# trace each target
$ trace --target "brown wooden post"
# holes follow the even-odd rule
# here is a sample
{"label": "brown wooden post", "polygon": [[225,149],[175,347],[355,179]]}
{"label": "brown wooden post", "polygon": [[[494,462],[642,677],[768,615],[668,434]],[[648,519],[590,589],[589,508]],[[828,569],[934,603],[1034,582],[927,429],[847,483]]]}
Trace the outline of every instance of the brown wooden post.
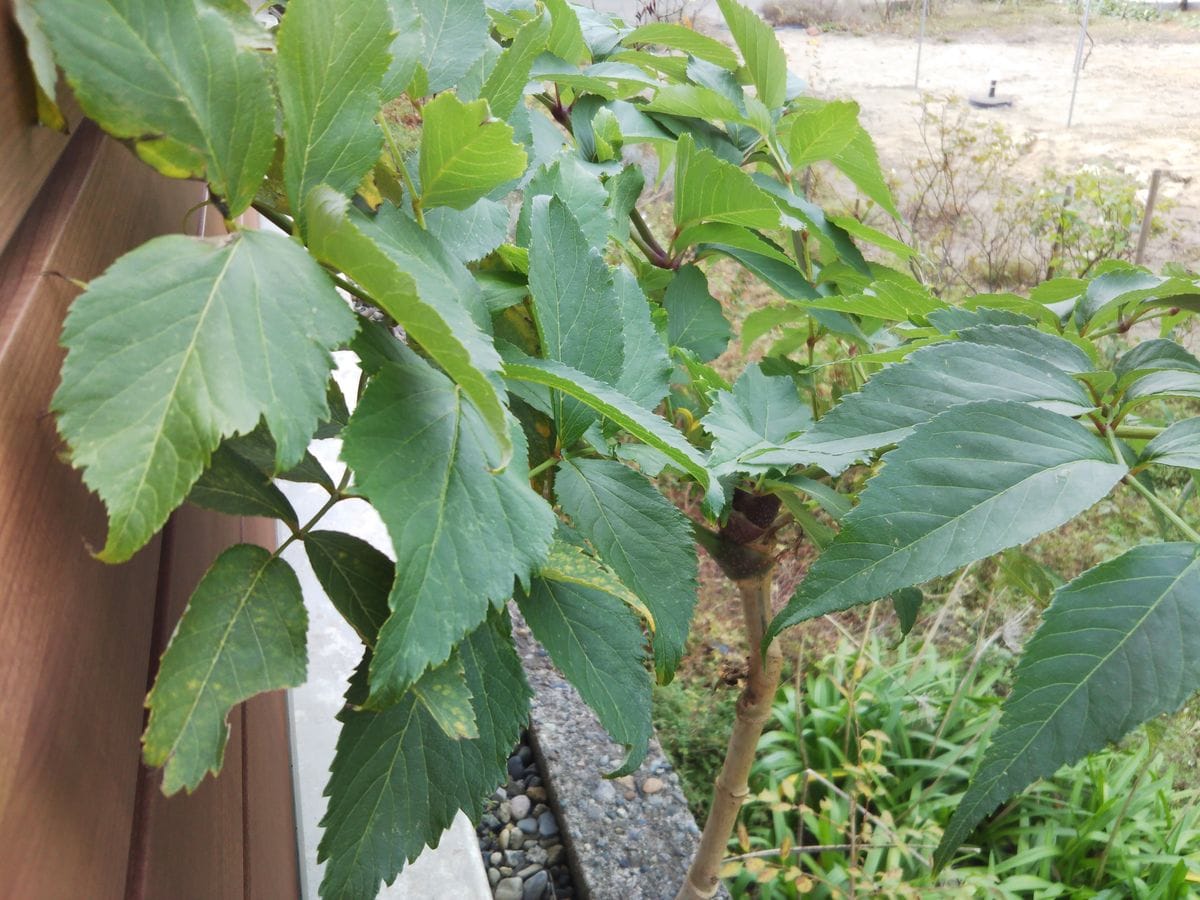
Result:
{"label": "brown wooden post", "polygon": [[63,355],[58,343],[62,319],[77,290],[65,276],[88,281],[128,250],[158,234],[180,231],[187,211],[205,196],[202,184],[163,179],[67,105],[70,136],[35,126],[32,80],[8,0],[0,2],[0,895],[26,900],[147,898],[297,897],[299,882],[284,695],[265,695],[235,710],[224,772],[190,797],[164,798],[139,760],[145,694],[157,659],[192,589],[220,548],[243,539],[271,544],[274,533],[261,523],[184,508],[164,531],[124,566],[107,566],[93,560],[88,548],[103,544],[104,510],[61,457],[61,443],[48,408]]}

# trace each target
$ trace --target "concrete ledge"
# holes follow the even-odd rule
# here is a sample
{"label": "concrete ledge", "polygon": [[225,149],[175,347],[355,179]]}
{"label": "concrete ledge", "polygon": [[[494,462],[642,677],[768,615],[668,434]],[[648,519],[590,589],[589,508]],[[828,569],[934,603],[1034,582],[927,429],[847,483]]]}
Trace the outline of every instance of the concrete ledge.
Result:
{"label": "concrete ledge", "polygon": [[564,830],[564,837],[579,895],[592,900],[661,900],[674,897],[699,842],[699,831],[680,788],[679,778],[654,737],[649,754],[637,772],[620,780],[606,780],[602,773],[615,769],[624,757],[623,749],[610,738],[574,688],[558,672],[519,616],[514,617],[513,631],[533,693],[530,729],[534,748],[547,779],[548,794]]}

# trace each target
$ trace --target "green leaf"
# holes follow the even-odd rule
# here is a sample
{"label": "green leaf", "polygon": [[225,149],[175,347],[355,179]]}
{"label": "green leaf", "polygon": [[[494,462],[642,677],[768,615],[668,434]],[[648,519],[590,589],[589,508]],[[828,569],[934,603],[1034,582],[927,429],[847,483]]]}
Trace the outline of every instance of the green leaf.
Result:
{"label": "green leaf", "polygon": [[413,0],[387,0],[391,12],[394,35],[389,50],[391,61],[380,86],[380,99],[386,103],[400,96],[407,89],[423,59],[424,36],[420,16]]}
{"label": "green leaf", "polygon": [[720,10],[743,57],[752,82],[756,88],[758,98],[769,108],[781,107],[786,99],[788,74],[786,56],[772,28],[754,12],[732,0],[717,0]]}
{"label": "green leaf", "polygon": [[627,588],[614,573],[599,560],[580,547],[556,538],[545,561],[538,571],[539,577],[551,581],[572,584],[610,595],[637,613],[652,633],[656,626],[652,613],[639,597]]}
{"label": "green leaf", "polygon": [[505,378],[543,385],[560,391],[581,401],[643,442],[665,454],[673,464],[696,480],[707,492],[706,505],[718,513],[724,503],[722,488],[706,467],[703,457],[678,431],[662,418],[644,409],[614,389],[560,363],[553,361],[514,357],[505,363]]}
{"label": "green leaf", "polygon": [[296,514],[289,501],[272,482],[270,476],[248,459],[238,454],[231,443],[225,442],[214,452],[208,468],[199,478],[186,499],[194,505],[236,516],[261,516],[280,519],[294,527],[298,525]]}
{"label": "green leaf", "polygon": [[735,383],[731,392],[722,391],[701,424],[714,438],[708,463],[718,477],[736,472],[752,475],[765,474],[770,468],[752,460],[756,453],[778,447],[812,423],[811,410],[800,400],[794,381],[786,376],[771,377],[764,374],[758,364],[747,367]]}
{"label": "green leaf", "polygon": [[848,232],[858,234],[904,257],[906,253],[911,256],[913,251],[883,236],[874,229],[869,229],[852,217],[828,218],[819,206],[798,196],[774,178],[762,173],[756,173],[751,176],[755,183],[773,197],[785,215],[797,218],[833,253],[847,265],[863,275],[870,276],[871,270],[856,245],[850,238]]}
{"label": "green leaf", "polygon": [[847,395],[822,419],[783,450],[762,455],[757,461],[764,464],[806,464],[810,459],[820,466],[816,454],[842,458],[842,462],[865,458],[870,451],[903,441],[914,428],[957,405],[983,400],[1018,401],[1065,416],[1083,415],[1094,407],[1081,385],[1069,375],[1036,357],[1008,348],[949,342],[922,348],[909,355],[904,362],[886,368],[870,379],[859,392]]}
{"label": "green leaf", "polygon": [[[317,459],[306,449],[299,463],[283,472],[276,472],[277,446],[268,429],[261,424],[249,433],[226,439],[221,445],[257,468],[264,479],[276,478],[289,481],[321,485],[331,492],[335,490],[335,484]],[[320,426],[313,437],[321,437]]]}
{"label": "green leaf", "polygon": [[690,226],[682,231],[673,239],[672,246],[676,251],[691,246],[702,244],[713,244],[734,247],[769,258],[786,265],[793,265],[792,260],[779,247],[750,229],[721,222],[707,222]]}
{"label": "green leaf", "polygon": [[669,390],[669,380],[672,367],[663,341],[652,323],[648,303],[635,277],[625,267],[614,270],[613,279],[621,312],[624,349],[624,364],[620,376],[615,385],[620,392],[648,410],[655,408]]}
{"label": "green leaf", "polygon": [[388,600],[392,613],[380,632],[371,666],[371,705],[382,706],[393,702],[430,667],[447,660],[455,643],[482,621],[491,607],[500,605],[510,596],[514,578],[525,579],[546,557],[554,529],[554,515],[528,483],[523,434],[515,424],[511,427],[518,452],[502,474],[494,474],[502,452],[477,409],[462,389],[406,348],[398,348],[401,361],[387,364],[373,377],[344,434],[343,457],[356,471],[358,490],[372,502],[388,529],[396,555],[396,579]]}
{"label": "green leaf", "polygon": [[790,164],[795,171],[819,161],[837,159],[862,130],[858,123],[859,104],[848,101],[832,101],[810,110],[801,111],[791,116],[788,150]]}
{"label": "green leaf", "polygon": [[318,0],[291,0],[278,30],[276,76],[283,112],[283,180],[300,232],[304,234],[304,201],[314,186],[326,184],[349,197],[378,160],[384,139],[373,119],[379,111],[379,86],[388,67],[391,38],[391,20],[387,0],[350,0],[331,7]]}
{"label": "green leaf", "polygon": [[651,684],[643,664],[643,636],[636,617],[618,600],[609,594],[576,584],[535,577],[528,594],[517,592],[518,605],[535,637],[546,648],[556,666],[579,691],[585,702],[593,709],[608,733],[628,750],[625,760],[611,776],[626,775],[638,769],[648,750],[652,728],[650,710]]}
{"label": "green leaf", "polygon": [[955,849],[997,805],[1032,782],[1117,740],[1151,717],[1178,709],[1200,686],[1200,546],[1188,542],[1142,545],[1088,571],[1057,591],[1035,636],[1028,642],[1016,671],[1012,693],[1005,699],[1002,718],[976,775],[946,829],[934,857],[936,867],[947,865]]}
{"label": "green leaf", "polygon": [[347,706],[339,716],[343,724],[325,794],[330,798],[317,857],[326,864],[320,891],[323,898],[368,898],[377,895],[381,881],[390,881],[429,844],[435,844],[460,809],[476,821],[483,813],[483,799],[505,780],[505,762],[527,721],[530,692],[510,637],[506,617],[494,613],[458,646],[479,738],[451,740],[411,691],[394,706],[380,712],[354,708],[365,698],[365,665],[352,680]]}
{"label": "green leaf", "polygon": [[632,46],[640,44],[653,44],[681,51],[731,71],[738,67],[738,60],[733,51],[717,40],[680,24],[652,22],[636,28],[622,38],[621,43],[626,46]]}
{"label": "green leaf", "polygon": [[979,325],[958,330],[959,338],[969,343],[1013,349],[1038,358],[1068,374],[1083,374],[1095,370],[1096,366],[1086,352],[1068,340],[1023,326],[1001,325]]}
{"label": "green leaf", "polygon": [[56,94],[58,72],[53,55],[38,14],[31,4],[31,0],[15,0],[13,7],[13,16],[25,38],[27,55],[35,78],[36,103],[39,123],[66,134],[67,124],[57,103]]}
{"label": "green leaf", "polygon": [[1163,432],[1149,442],[1140,455],[1139,461],[1192,469],[1200,469],[1200,418],[1192,418],[1172,424]]}
{"label": "green leaf", "polygon": [[860,126],[856,135],[831,161],[865,195],[876,202],[883,210],[896,219],[900,218],[882,171],[873,141],[867,131]]}
{"label": "green leaf", "polygon": [[960,307],[949,307],[933,311],[927,317],[930,324],[947,334],[982,325],[997,325],[1026,326],[1033,325],[1035,320],[1025,315],[1008,310],[983,307],[968,309]]}
{"label": "green leaf", "polygon": [[[533,299],[533,311],[543,354],[613,386],[621,376],[624,358],[622,313],[611,272],[597,249],[588,243],[576,219],[560,198],[540,196],[532,204],[529,286]],[[561,444],[568,447],[580,437],[594,418],[585,406],[556,394],[553,399],[555,418]]]}
{"label": "green leaf", "polygon": [[680,230],[702,221],[717,221],[753,228],[771,229],[779,227],[780,215],[778,207],[769,195],[756,185],[750,175],[736,166],[718,157],[710,150],[697,148],[691,134],[684,133],[679,139],[675,168],[675,199],[674,214],[676,226]]}
{"label": "green leaf", "polygon": [[689,117],[711,122],[715,121],[741,123],[746,121],[745,113],[731,100],[723,95],[702,86],[689,84],[667,84],[660,87],[649,102],[640,107],[645,111]]}
{"label": "green leaf", "polygon": [[1159,276],[1131,266],[1123,265],[1094,278],[1088,285],[1075,310],[1075,318],[1078,325],[1093,328],[1115,319],[1124,305],[1131,304],[1154,307],[1177,306],[1193,310],[1200,309],[1200,283],[1190,279]]}
{"label": "green leaf", "polygon": [[455,740],[479,738],[479,731],[471,701],[472,696],[461,659],[456,652],[444,663],[428,671],[413,685],[412,692],[430,716],[439,726],[447,737]]}
{"label": "green leaf", "polygon": [[[886,233],[865,224],[853,216],[849,215],[841,216],[832,215],[827,218],[832,231],[842,230],[861,241],[873,244],[903,260],[908,260],[917,255],[917,250]],[[857,260],[843,251],[839,254],[847,262],[859,268]]]}
{"label": "green leaf", "polygon": [[133,140],[140,156],[171,177],[204,177],[229,209],[229,217],[236,217],[250,205],[274,153],[275,112],[266,66],[268,37],[253,21],[248,8],[184,0],[169,4],[150,0],[105,0],[101,2],[58,2],[35,0],[34,9],[40,16],[46,34],[83,110],[112,135]]}
{"label": "green leaf", "polygon": [[810,510],[803,500],[794,493],[782,493],[780,498],[785,508],[810,542],[821,551],[828,547],[836,536],[836,532],[827,524],[818,519]]}
{"label": "green leaf", "polygon": [[489,22],[483,0],[414,0],[423,39],[421,62],[427,78],[426,93],[437,93],[454,86],[482,55],[489,38]]}
{"label": "green leaf", "polygon": [[800,492],[812,497],[829,516],[836,521],[840,521],[853,508],[850,499],[839,493],[831,486],[822,482],[799,475],[789,475],[782,478],[768,479],[765,484],[773,493]]}
{"label": "green leaf", "polygon": [[506,465],[512,449],[508,439],[508,422],[501,390],[493,379],[499,367],[499,357],[490,340],[471,319],[468,295],[479,290],[468,272],[413,221],[385,203],[374,221],[352,207],[344,197],[321,187],[309,195],[310,249],[315,256],[334,265],[363,287],[462,389],[483,417],[503,451],[499,466]]}
{"label": "green leaf", "polygon": [[304,536],[304,546],[316,577],[333,605],[370,648],[374,646],[380,629],[390,613],[388,599],[395,577],[395,564],[383,553],[362,539],[342,532],[315,530]]}
{"label": "green leaf", "polygon": [[198,584],[162,658],[153,689],[148,696],[149,722],[143,738],[145,763],[164,767],[163,790],[168,796],[183,788],[193,791],[208,772],[219,773],[228,736],[227,716],[235,705],[261,692],[300,685],[306,677],[306,614],[299,582],[288,564],[261,547],[241,543],[224,551]]}
{"label": "green leaf", "polygon": [[692,351],[704,362],[714,359],[725,351],[731,338],[729,325],[723,314],[720,303],[709,293],[707,280],[702,270],[688,263],[679,269],[667,289],[663,302],[668,318],[667,339],[670,346],[685,348]]}
{"label": "green leaf", "polygon": [[427,231],[456,259],[465,263],[474,262],[483,258],[498,248],[506,240],[510,214],[503,203],[484,198],[463,210],[441,207],[430,210],[424,215]]}
{"label": "green leaf", "polygon": [[263,232],[246,231],[215,241],[176,236],[158,237],[120,258],[73,303],[61,339],[69,350],[53,405],[73,462],[108,507],[110,530],[101,558],[112,563],[126,560],[153,535],[192,487],[223,437],[251,431],[264,417],[277,443],[276,469],[286,469],[301,458],[318,422],[327,416],[326,386],[332,363],[330,350],[350,339],[356,321],[319,266],[292,239]]}
{"label": "green leaf", "polygon": [[[804,274],[792,264],[784,264],[775,259],[736,247],[722,244],[708,245],[705,249],[721,253],[735,260],[784,299],[801,299],[816,298],[820,296],[816,289],[809,283]],[[820,313],[812,313],[814,318],[819,318]]]}
{"label": "green leaf", "polygon": [[1118,358],[1113,370],[1120,384],[1125,385],[1149,373],[1161,371],[1175,371],[1193,373],[1200,373],[1200,361],[1176,342],[1163,339],[1155,339],[1142,342]]}
{"label": "green leaf", "polygon": [[530,226],[533,201],[538,195],[554,195],[561,200],[585,236],[588,244],[598,250],[604,249],[612,222],[607,206],[609,198],[608,193],[592,172],[587,170],[576,155],[558,157],[552,164],[539,170],[526,185],[524,201],[515,232],[518,244],[528,245],[531,239]]}
{"label": "green leaf", "polygon": [[811,568],[784,611],[770,624],[769,639],[798,622],[848,608],[953,571],[960,566],[1024,542],[1067,521],[1105,496],[1127,471],[1101,440],[1072,420],[1045,410],[1014,402],[986,401],[956,406],[916,428],[900,447],[886,456],[884,468],[868,484],[857,507],[844,518],[842,532]]}
{"label": "green leaf", "polygon": [[565,0],[547,0],[546,7],[550,11],[552,27],[547,44],[547,50],[553,55],[573,65],[587,62],[591,55],[584,38],[579,20],[574,10]]}
{"label": "green leaf", "polygon": [[938,311],[946,309],[944,304],[919,285],[912,285],[891,281],[875,281],[863,293],[847,294],[834,294],[829,296],[796,301],[806,310],[821,309],[896,322],[925,319]]}
{"label": "green leaf", "polygon": [[907,636],[915,624],[924,598],[923,594],[919,588],[913,587],[906,587],[892,594],[891,598],[902,636]]}
{"label": "green leaf", "polygon": [[347,0],[331,6],[319,0],[290,0],[278,31],[276,76],[282,108],[285,145],[284,181],[300,234],[305,233],[304,202],[310,189],[324,183],[343,194],[351,195],[379,157],[384,137],[373,120],[380,107],[380,83],[389,65],[389,49],[392,39],[392,20],[386,0]]}
{"label": "green leaf", "polygon": [[1162,370],[1142,376],[1129,385],[1122,398],[1124,402],[1123,411],[1128,409],[1133,403],[1156,397],[1170,396],[1200,398],[1200,373],[1176,370]]}
{"label": "green leaf", "polygon": [[504,183],[520,177],[525,171],[527,157],[524,148],[513,140],[513,129],[506,122],[491,119],[486,99],[464,104],[452,92],[439,95],[424,106],[419,168],[422,194],[421,202],[424,207],[449,206],[463,210]]}
{"label": "green leaf", "polygon": [[669,682],[681,658],[696,597],[697,561],[688,520],[642,476],[614,460],[570,459],[561,463],[554,484],[562,509],[625,585],[640,597],[652,614],[656,626],[653,638],[655,664],[660,680]]}
{"label": "green leaf", "polygon": [[484,83],[479,96],[488,102],[493,114],[500,118],[508,118],[521,102],[534,60],[546,47],[551,27],[549,20],[541,14],[521,27],[510,45],[501,56]]}

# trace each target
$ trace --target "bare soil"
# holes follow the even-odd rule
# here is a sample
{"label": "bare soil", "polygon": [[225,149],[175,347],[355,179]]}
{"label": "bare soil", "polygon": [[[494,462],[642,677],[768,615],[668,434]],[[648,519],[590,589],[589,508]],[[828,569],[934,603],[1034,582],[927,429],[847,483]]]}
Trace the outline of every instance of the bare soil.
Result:
{"label": "bare soil", "polygon": [[[1072,126],[1067,128],[1078,26],[1021,24],[993,30],[982,27],[926,39],[921,58],[920,91],[913,87],[918,43],[913,37],[888,34],[856,35],[781,28],[777,31],[793,69],[818,96],[855,99],[862,106],[862,121],[875,140],[884,166],[904,173],[906,159],[920,150],[921,93],[968,96],[986,94],[991,80],[997,80],[997,93],[1012,96],[1012,107],[971,111],[971,115],[1001,121],[1019,138],[1033,138],[1032,150],[1013,177],[1030,177],[1047,164],[1064,171],[1090,164],[1104,164],[1124,170],[1147,185],[1153,168],[1166,170],[1159,196],[1167,201],[1173,226],[1150,246],[1146,261],[1152,267],[1171,260],[1194,266],[1200,261],[1200,29],[1191,26],[1102,20],[1089,31],[1094,44],[1086,44],[1087,61],[1079,81]],[[993,5],[976,6],[983,26]]]}

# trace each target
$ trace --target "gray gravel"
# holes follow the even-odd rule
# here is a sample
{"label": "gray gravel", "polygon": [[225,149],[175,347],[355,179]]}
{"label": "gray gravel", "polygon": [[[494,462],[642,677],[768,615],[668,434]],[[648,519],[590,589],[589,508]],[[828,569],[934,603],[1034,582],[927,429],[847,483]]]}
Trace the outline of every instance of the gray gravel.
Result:
{"label": "gray gravel", "polygon": [[547,804],[547,793],[540,770],[526,735],[507,763],[508,782],[491,796],[477,830],[481,853],[495,900],[568,900],[577,896],[558,825],[553,812]]}
{"label": "gray gravel", "polygon": [[[552,816],[570,856],[578,895],[596,900],[667,900],[674,897],[697,846],[700,834],[680,788],[679,780],[656,738],[652,740],[649,755],[635,774],[609,781],[602,774],[616,768],[624,758],[623,748],[612,741],[572,686],[560,675],[519,616],[514,616],[514,634],[534,696],[531,715],[532,745],[539,758],[557,820]],[[723,888],[717,896],[728,898]]]}

